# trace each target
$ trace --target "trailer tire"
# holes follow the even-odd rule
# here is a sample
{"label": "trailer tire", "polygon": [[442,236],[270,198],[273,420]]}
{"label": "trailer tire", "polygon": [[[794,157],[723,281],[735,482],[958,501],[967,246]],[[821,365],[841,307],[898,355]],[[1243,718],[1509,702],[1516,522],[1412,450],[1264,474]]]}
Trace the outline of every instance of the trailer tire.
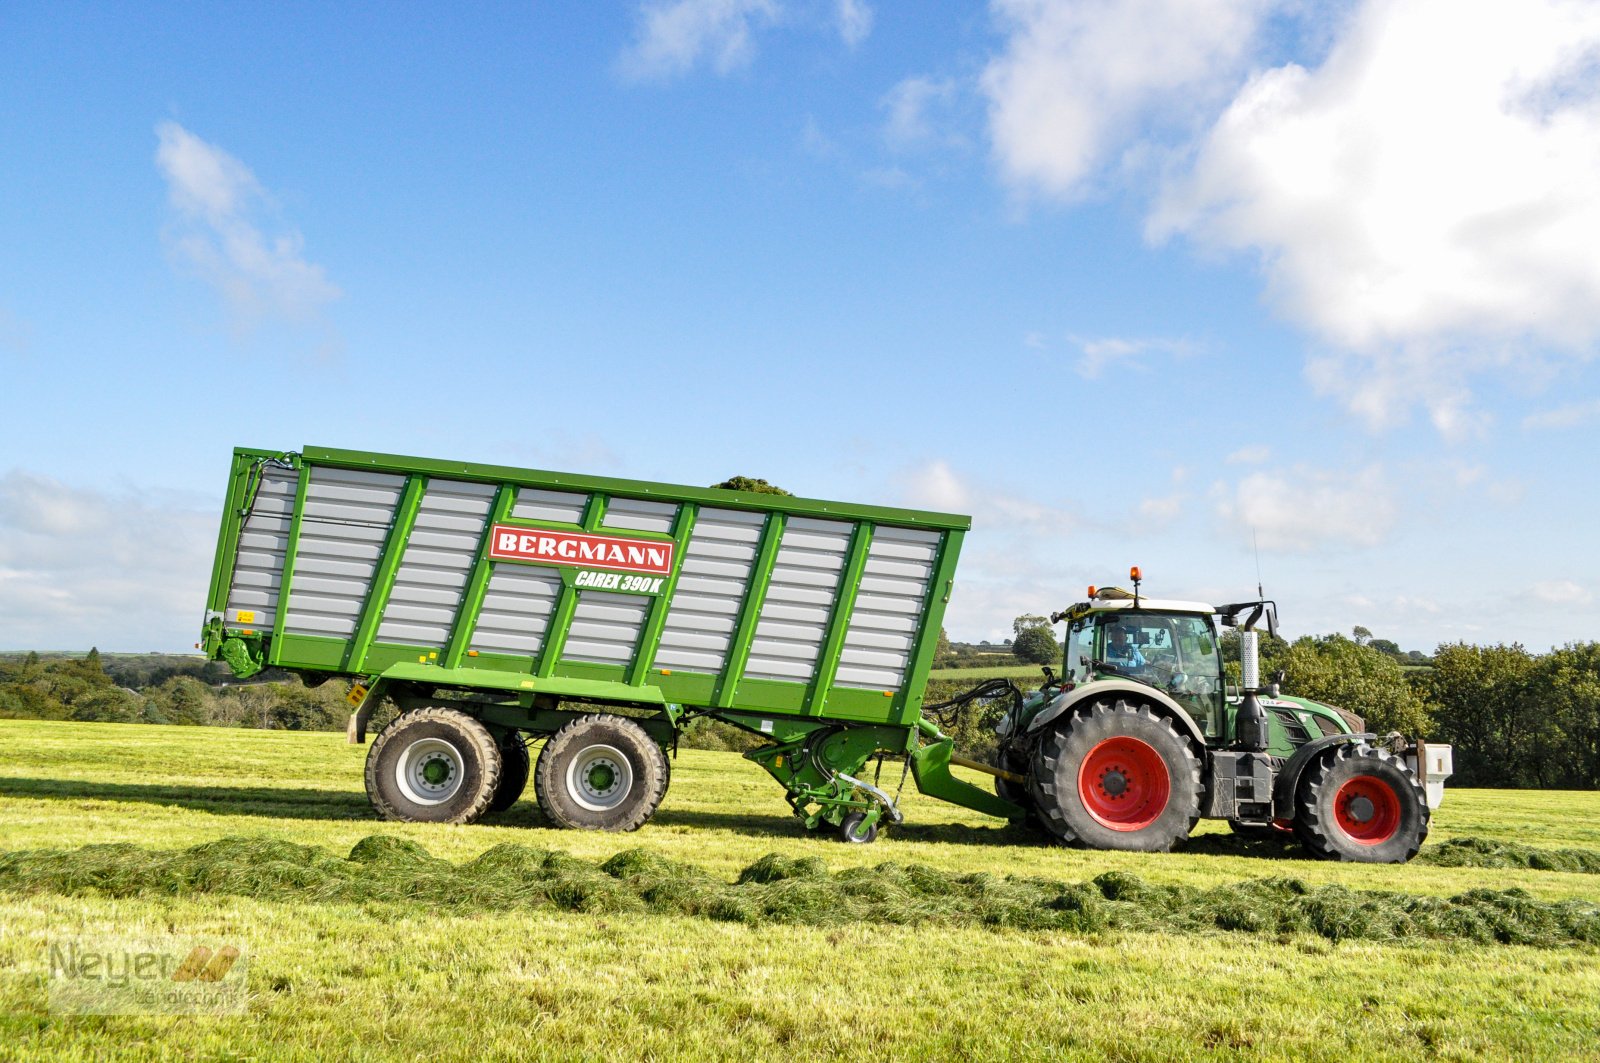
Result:
{"label": "trailer tire", "polygon": [[1145,704],[1118,699],[1114,703],[1099,701],[1078,710],[1047,734],[1035,754],[1029,787],[1042,824],[1058,840],[1091,848],[1154,852],[1167,851],[1187,837],[1199,814],[1202,785],[1199,761],[1191,745],[1169,721]]}
{"label": "trailer tire", "polygon": [[1429,810],[1424,789],[1404,762],[1389,751],[1363,743],[1348,743],[1330,749],[1306,767],[1297,791],[1294,833],[1308,853],[1321,858],[1354,862],[1405,863],[1418,852],[1429,831]]}
{"label": "trailer tire", "polygon": [[499,812],[508,810],[519,800],[525,790],[531,772],[531,759],[524,736],[513,729],[502,736],[499,743],[502,761],[502,769],[499,783],[489,806],[489,812]]}
{"label": "trailer tire", "polygon": [[365,765],[365,783],[370,802],[385,820],[463,824],[474,822],[488,810],[499,786],[502,767],[502,751],[486,727],[478,720],[458,710],[436,706],[409,711],[395,718],[374,740]]}
{"label": "trailer tire", "polygon": [[866,815],[861,812],[853,812],[844,817],[840,826],[840,837],[846,844],[869,844],[876,840],[879,832],[879,827],[877,821],[870,824],[865,831],[861,830],[861,824],[866,820]]}
{"label": "trailer tire", "polygon": [[639,725],[627,717],[608,714],[592,714],[576,718],[557,730],[545,743],[534,771],[535,792],[541,809],[554,825],[565,828],[623,832],[636,830],[648,820],[665,796],[670,772],[663,751]]}

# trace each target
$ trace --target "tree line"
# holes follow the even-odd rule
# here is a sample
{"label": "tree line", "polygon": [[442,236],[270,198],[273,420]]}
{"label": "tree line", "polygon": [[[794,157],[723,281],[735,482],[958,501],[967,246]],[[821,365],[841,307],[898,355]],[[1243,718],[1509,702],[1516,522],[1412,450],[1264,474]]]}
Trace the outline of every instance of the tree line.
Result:
{"label": "tree line", "polygon": [[[1517,644],[1484,646],[1456,643],[1439,646],[1424,666],[1358,627],[1352,635],[1333,634],[1286,640],[1262,636],[1262,675],[1283,671],[1282,692],[1338,706],[1364,718],[1368,729],[1381,735],[1393,731],[1454,745],[1456,785],[1503,788],[1600,789],[1600,643],[1577,643],[1539,655]],[[42,659],[38,653],[0,658],[0,718],[233,726],[297,730],[342,730],[348,715],[342,682],[310,688],[288,673],[265,673],[258,681],[235,683],[223,664],[162,655],[105,658],[93,649],[86,657]],[[978,754],[993,746],[1000,706],[973,706],[949,724],[964,749]],[[709,748],[746,749],[753,739],[724,725],[702,720],[684,744]],[[935,703],[973,685],[970,681],[943,680],[930,683],[925,700]],[[1061,647],[1052,634],[1048,654],[1019,628],[1015,643],[1058,665]],[[1223,636],[1224,660],[1232,681],[1238,682],[1237,633]]]}

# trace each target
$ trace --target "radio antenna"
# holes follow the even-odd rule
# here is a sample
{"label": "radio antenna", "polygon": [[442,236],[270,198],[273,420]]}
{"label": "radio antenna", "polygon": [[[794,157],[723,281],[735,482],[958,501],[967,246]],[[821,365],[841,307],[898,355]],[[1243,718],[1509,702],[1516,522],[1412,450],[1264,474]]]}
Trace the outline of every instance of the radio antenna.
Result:
{"label": "radio antenna", "polygon": [[1255,558],[1258,580],[1258,599],[1264,600],[1264,594],[1261,570],[1259,548],[1257,538],[1257,532],[1254,526],[1252,526],[1252,542]]}

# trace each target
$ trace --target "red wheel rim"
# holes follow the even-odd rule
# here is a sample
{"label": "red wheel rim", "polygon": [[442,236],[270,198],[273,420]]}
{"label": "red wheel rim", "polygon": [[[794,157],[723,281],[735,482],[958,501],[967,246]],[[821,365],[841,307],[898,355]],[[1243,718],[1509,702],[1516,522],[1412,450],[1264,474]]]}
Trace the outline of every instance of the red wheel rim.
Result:
{"label": "red wheel rim", "polygon": [[1336,823],[1342,832],[1352,840],[1362,845],[1377,845],[1393,837],[1399,828],[1401,813],[1400,801],[1392,787],[1382,779],[1368,775],[1352,777],[1341,785],[1334,795],[1334,810]]}
{"label": "red wheel rim", "polygon": [[1137,831],[1152,825],[1167,808],[1171,791],[1170,777],[1166,763],[1152,746],[1133,737],[1120,736],[1104,740],[1092,747],[1081,764],[1078,777],[1079,797],[1092,818],[1110,829],[1121,831]]}

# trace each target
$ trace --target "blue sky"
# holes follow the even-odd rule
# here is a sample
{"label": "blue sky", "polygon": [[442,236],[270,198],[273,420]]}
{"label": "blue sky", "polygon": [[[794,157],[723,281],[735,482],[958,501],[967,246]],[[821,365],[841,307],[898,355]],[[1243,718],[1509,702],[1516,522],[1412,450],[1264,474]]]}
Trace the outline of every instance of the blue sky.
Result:
{"label": "blue sky", "polygon": [[1286,0],[996,0],[988,6],[851,0],[655,0],[620,4],[87,6],[17,2],[0,11],[0,647],[186,649],[196,636],[230,447],[342,446],[701,484],[741,472],[807,495],[958,510],[975,516],[947,625],[955,638],[1003,638],[1014,614],[1059,608],[1140,563],[1153,593],[1230,601],[1253,590],[1258,563],[1291,634],[1367,627],[1412,649],[1458,639],[1549,645],[1596,637],[1600,299],[1600,17],[1594,4],[1303,3]]}

